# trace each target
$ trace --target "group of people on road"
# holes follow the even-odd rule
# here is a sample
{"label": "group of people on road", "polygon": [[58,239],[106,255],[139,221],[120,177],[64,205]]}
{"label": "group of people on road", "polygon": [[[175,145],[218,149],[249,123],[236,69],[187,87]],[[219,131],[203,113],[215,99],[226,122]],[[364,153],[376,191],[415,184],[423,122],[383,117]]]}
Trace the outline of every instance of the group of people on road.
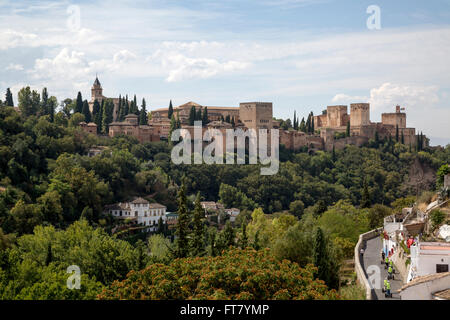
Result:
{"label": "group of people on road", "polygon": [[394,270],[393,265],[393,261],[389,259],[389,258],[382,249],[381,256],[382,260],[381,261],[385,263],[385,267],[388,271],[388,277],[384,279],[384,288],[385,296],[388,297],[392,297],[391,290],[391,285],[389,280],[394,278],[394,274],[393,276]]}

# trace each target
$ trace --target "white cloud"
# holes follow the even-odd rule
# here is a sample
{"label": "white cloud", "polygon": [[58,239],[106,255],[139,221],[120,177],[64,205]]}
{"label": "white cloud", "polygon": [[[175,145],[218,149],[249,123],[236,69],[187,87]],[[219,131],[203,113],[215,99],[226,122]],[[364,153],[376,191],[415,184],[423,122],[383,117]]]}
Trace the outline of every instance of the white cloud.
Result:
{"label": "white cloud", "polygon": [[370,92],[370,102],[373,110],[382,111],[392,110],[395,105],[399,104],[402,106],[413,109],[414,108],[421,108],[428,106],[436,105],[440,101],[438,93],[439,89],[437,86],[425,86],[403,85],[388,83],[384,83],[380,87],[371,89]]}
{"label": "white cloud", "polygon": [[224,73],[228,73],[239,70],[245,69],[249,64],[245,62],[231,61],[233,60],[221,62],[213,58],[191,58],[179,53],[169,53],[171,54],[161,56],[162,67],[169,73],[165,81],[172,82],[195,78],[207,78]]}
{"label": "white cloud", "polygon": [[0,31],[0,50],[5,50],[11,48],[28,44],[35,44],[38,37],[36,34],[17,31],[9,29],[5,29],[7,30]]}
{"label": "white cloud", "polygon": [[335,103],[352,103],[363,102],[368,101],[368,97],[364,96],[353,96],[340,93],[342,94],[337,94],[332,98],[332,102]]}
{"label": "white cloud", "polygon": [[377,87],[371,89],[368,97],[362,96],[354,96],[341,93],[334,96],[331,102],[352,103],[363,101],[369,102],[371,107],[371,121],[380,121],[382,112],[394,112],[394,107],[398,105],[405,107],[407,115],[407,126],[418,128],[418,131],[423,131],[429,135],[437,137],[450,137],[450,128],[448,125],[448,119],[450,119],[450,108],[442,103],[439,87],[435,86],[423,86],[403,84],[395,84],[387,82]]}
{"label": "white cloud", "polygon": [[20,71],[24,70],[24,69],[23,65],[19,64],[10,63],[6,68],[6,70]]}
{"label": "white cloud", "polygon": [[0,30],[0,50],[6,50],[18,47],[31,47],[29,48],[42,47],[77,46],[86,46],[106,39],[106,37],[99,32],[91,30],[92,29],[82,28],[73,32],[63,28],[53,28],[55,29],[43,30],[38,33],[22,31],[19,31],[11,29]]}

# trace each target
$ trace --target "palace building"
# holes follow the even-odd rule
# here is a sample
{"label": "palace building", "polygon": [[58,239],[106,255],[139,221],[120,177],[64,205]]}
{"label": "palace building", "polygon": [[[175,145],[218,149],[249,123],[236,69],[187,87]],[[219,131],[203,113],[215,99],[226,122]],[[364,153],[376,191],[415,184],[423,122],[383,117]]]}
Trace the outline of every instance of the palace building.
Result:
{"label": "palace building", "polygon": [[[408,128],[406,124],[406,114],[401,107],[397,105],[393,113],[383,113],[381,122],[370,122],[370,103],[356,103],[350,104],[350,114],[347,105],[328,106],[322,115],[313,116],[315,133],[309,134],[294,130],[283,130],[279,128],[279,122],[273,118],[273,106],[271,102],[241,102],[238,107],[223,107],[202,105],[191,101],[173,108],[173,115],[180,123],[182,128],[187,129],[193,137],[194,127],[189,125],[189,116],[193,107],[196,112],[207,110],[208,123],[203,126],[202,132],[211,129],[219,129],[224,136],[226,129],[235,128],[247,129],[279,129],[280,143],[290,150],[297,150],[306,146],[310,149],[324,150],[341,149],[348,144],[361,146],[377,136],[381,139],[398,136],[405,145],[415,146],[417,139],[415,128]],[[113,122],[109,126],[109,136],[113,137],[122,134],[136,137],[141,143],[168,139],[170,130],[169,108],[160,108],[152,111],[147,125],[139,125],[138,116],[134,114],[128,114],[123,122],[116,122],[119,103],[119,98],[112,98],[114,105]],[[103,100],[108,99],[103,94],[103,89],[97,76],[91,89],[92,98],[89,104],[91,112],[95,99],[101,104]],[[81,123],[82,128],[88,132],[95,133],[96,129],[92,123],[87,124]],[[429,140],[425,137],[423,142],[426,147]],[[350,136],[345,136],[346,131],[349,126]],[[225,118],[233,121],[225,122]]]}

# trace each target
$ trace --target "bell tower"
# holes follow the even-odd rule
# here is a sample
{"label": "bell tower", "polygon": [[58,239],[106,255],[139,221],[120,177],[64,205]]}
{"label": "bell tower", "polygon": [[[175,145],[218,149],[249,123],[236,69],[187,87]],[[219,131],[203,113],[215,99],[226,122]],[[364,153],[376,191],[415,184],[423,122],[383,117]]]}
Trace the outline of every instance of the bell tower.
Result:
{"label": "bell tower", "polygon": [[101,85],[99,81],[97,75],[96,78],[91,89],[91,91],[92,101],[97,100],[100,102],[103,100],[103,96],[102,92],[103,90]]}

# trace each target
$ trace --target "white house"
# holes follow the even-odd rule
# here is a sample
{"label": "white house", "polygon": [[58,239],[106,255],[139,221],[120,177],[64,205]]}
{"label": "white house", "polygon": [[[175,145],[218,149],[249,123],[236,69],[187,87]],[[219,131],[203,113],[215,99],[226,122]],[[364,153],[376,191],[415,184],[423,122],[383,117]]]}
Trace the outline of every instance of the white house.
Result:
{"label": "white house", "polygon": [[405,285],[401,288],[400,293],[401,300],[446,300],[449,298],[450,280],[450,271],[445,273],[438,273],[424,276],[420,276]]}
{"label": "white house", "polygon": [[450,243],[436,242],[418,242],[410,247],[411,257],[411,265],[408,277],[408,282],[418,277],[432,274],[449,272],[450,262]]}
{"label": "white house", "polygon": [[225,209],[225,213],[229,215],[230,217],[230,221],[233,222],[235,221],[237,216],[239,215],[240,211],[240,210],[236,208],[232,208],[230,209]]}
{"label": "white house", "polygon": [[158,225],[159,219],[161,219],[164,223],[166,220],[166,206],[156,203],[150,203],[144,199],[139,197],[130,202],[114,204],[105,207],[104,214],[110,214],[117,218],[122,219],[129,219],[143,226],[149,226],[148,231],[155,231]]}

